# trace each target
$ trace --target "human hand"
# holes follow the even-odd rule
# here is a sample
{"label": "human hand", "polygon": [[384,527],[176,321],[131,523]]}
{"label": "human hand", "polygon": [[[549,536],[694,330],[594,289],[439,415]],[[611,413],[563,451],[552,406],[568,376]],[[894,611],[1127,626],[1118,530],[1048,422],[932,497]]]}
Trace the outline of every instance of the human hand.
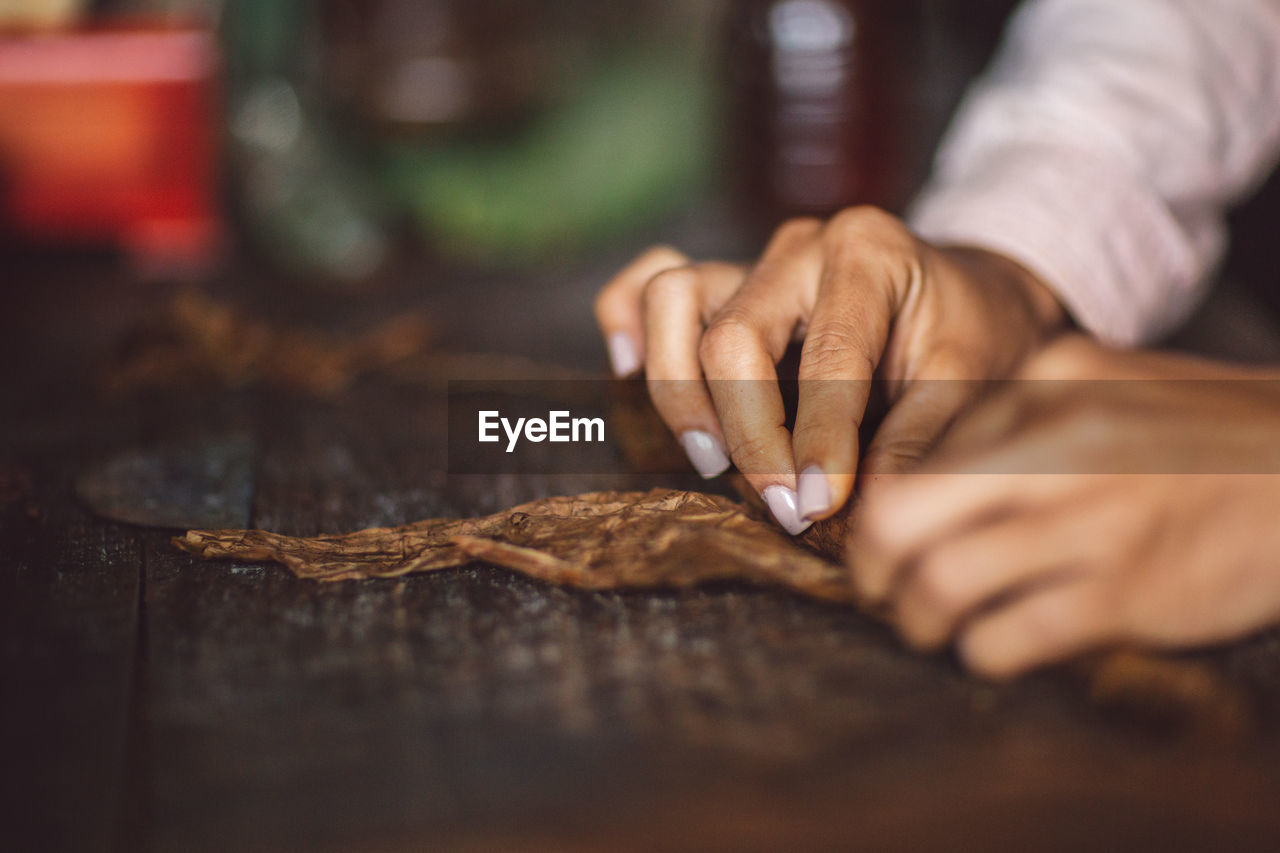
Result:
{"label": "human hand", "polygon": [[1028,361],[1018,381],[959,422],[920,472],[866,483],[853,522],[849,553],[856,584],[870,604],[884,605],[906,640],[922,649],[936,649],[954,641],[966,665],[989,678],[1005,678],[1100,647],[1126,642],[1170,649],[1236,638],[1280,619],[1280,523],[1280,380],[1259,371],[1156,353],[1117,353],[1072,335]]}
{"label": "human hand", "polygon": [[[1003,257],[977,249],[939,249],[919,240],[896,218],[873,208],[850,208],[825,223],[809,219],[791,221],[778,229],[760,260],[752,267],[696,262],[665,246],[642,255],[601,290],[595,310],[617,372],[624,376],[644,368],[653,404],[704,477],[717,476],[734,463],[767,502],[779,522],[793,534],[836,512],[850,497],[857,473],[899,471],[917,462],[978,392],[978,383],[922,380],[984,380],[1006,376],[1066,320],[1055,296],[1027,271]],[[803,340],[795,430],[788,432],[776,367],[792,340]],[[861,460],[858,434],[875,374],[887,379],[892,408]]]}

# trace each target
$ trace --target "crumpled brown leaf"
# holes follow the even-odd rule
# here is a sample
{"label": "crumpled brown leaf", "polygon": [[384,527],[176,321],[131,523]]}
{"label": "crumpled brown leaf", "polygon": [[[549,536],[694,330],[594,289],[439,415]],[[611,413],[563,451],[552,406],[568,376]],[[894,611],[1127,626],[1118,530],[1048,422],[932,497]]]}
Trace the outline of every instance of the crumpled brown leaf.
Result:
{"label": "crumpled brown leaf", "polygon": [[[549,583],[592,590],[686,588],[715,581],[741,581],[781,588],[830,603],[860,605],[842,556],[849,516],[841,515],[813,527],[800,542],[787,537],[756,507],[713,495],[661,489],[648,492],[601,492],[538,500],[480,519],[435,519],[403,526],[305,538],[255,530],[193,530],[172,540],[175,546],[202,559],[279,562],[299,577],[324,581],[396,577],[484,561]],[[1210,666],[1126,650],[1083,658],[1074,666],[1096,703],[1150,727],[1164,727],[1217,744],[1240,742],[1254,727],[1252,706],[1247,695]]]}
{"label": "crumpled brown leaf", "polygon": [[853,590],[845,568],[795,545],[783,532],[748,507],[719,496],[661,489],[648,492],[601,492],[535,501],[480,519],[435,519],[395,528],[377,528],[347,534],[302,538],[255,530],[192,531],[173,540],[176,546],[201,558],[278,562],[300,577],[326,581],[399,576],[442,569],[481,560],[551,583],[589,589],[684,588],[715,581],[737,580],[786,588],[809,597],[840,603],[853,603]]}
{"label": "crumpled brown leaf", "polygon": [[382,369],[423,351],[431,340],[427,320],[417,312],[397,316],[361,334],[341,336],[303,329],[279,327],[226,302],[217,300],[197,289],[181,290],[151,323],[134,331],[101,373],[100,385],[107,394],[119,395],[145,388],[176,388],[203,383],[233,388],[257,383],[323,397],[342,391],[361,374]]}

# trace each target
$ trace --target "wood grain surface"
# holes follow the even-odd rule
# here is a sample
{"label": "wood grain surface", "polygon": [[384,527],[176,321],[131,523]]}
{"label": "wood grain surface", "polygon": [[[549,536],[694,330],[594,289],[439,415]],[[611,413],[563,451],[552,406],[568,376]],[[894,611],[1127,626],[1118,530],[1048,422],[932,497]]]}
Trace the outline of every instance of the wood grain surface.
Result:
{"label": "wood grain surface", "polygon": [[[367,377],[326,400],[260,388],[184,388],[105,400],[94,394],[93,371],[118,335],[167,291],[139,288],[93,258],[21,265],[0,336],[6,415],[0,423],[0,602],[4,642],[3,849],[133,850],[726,849],[851,846],[891,850],[949,847],[1273,849],[1280,840],[1280,638],[1273,634],[1191,657],[1249,696],[1260,720],[1248,742],[1231,747],[1198,742],[1100,710],[1070,673],[1049,672],[1000,688],[972,679],[949,657],[912,655],[885,629],[845,608],[733,584],[676,592],[573,592],[475,564],[423,576],[316,584],[277,567],[198,562],[168,546],[174,531],[127,526],[94,517],[73,496],[76,477],[127,450],[246,435],[254,447],[251,525],[298,536],[493,512],[538,497],[603,489],[687,488],[698,481],[647,476],[450,476],[444,465],[445,396],[429,370]],[[567,273],[495,277],[417,271],[389,290],[353,305],[238,273],[217,286],[229,297],[264,295],[260,310],[331,325],[336,333],[417,306],[439,318],[443,353],[499,352],[592,372],[603,368],[588,312],[590,293],[618,257]]]}

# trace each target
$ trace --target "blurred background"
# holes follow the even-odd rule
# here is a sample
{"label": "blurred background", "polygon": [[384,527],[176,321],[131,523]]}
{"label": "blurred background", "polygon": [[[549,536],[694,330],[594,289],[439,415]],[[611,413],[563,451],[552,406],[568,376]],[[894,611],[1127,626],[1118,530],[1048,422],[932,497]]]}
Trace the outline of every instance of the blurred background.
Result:
{"label": "blurred background", "polygon": [[[15,273],[92,255],[95,273],[148,282],[228,282],[291,315],[324,298],[330,315],[372,293],[445,296],[441,312],[465,311],[478,275],[570,276],[577,284],[543,291],[580,314],[608,272],[653,241],[673,242],[692,254],[746,259],[781,219],[798,214],[825,215],[853,203],[875,203],[899,212],[926,176],[932,151],[967,83],[986,64],[1015,0],[541,0],[0,0],[0,256]],[[1269,190],[1236,218],[1235,278],[1267,283],[1280,277],[1269,246],[1278,193]]]}
{"label": "blurred background", "polygon": [[618,246],[637,246],[662,223],[677,222],[711,250],[748,252],[781,217],[870,201],[898,210],[925,173],[930,151],[968,77],[983,64],[1012,2],[919,0],[624,0],[605,4],[583,0],[270,0],[0,0],[0,207],[5,248],[110,249],[143,278],[201,278],[247,259],[312,286],[352,291],[370,288],[406,257],[493,269],[561,265]]}

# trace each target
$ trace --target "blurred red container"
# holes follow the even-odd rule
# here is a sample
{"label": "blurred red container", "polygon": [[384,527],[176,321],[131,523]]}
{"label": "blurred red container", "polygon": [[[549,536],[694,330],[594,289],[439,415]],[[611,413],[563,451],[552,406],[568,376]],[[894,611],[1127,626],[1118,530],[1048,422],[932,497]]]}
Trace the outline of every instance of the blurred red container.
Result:
{"label": "blurred red container", "polygon": [[215,36],[203,28],[134,26],[0,35],[0,204],[6,227],[21,237],[45,243],[109,243],[120,246],[145,265],[167,271],[206,267],[211,262],[220,231],[215,181],[216,145],[215,139],[217,52]]}

